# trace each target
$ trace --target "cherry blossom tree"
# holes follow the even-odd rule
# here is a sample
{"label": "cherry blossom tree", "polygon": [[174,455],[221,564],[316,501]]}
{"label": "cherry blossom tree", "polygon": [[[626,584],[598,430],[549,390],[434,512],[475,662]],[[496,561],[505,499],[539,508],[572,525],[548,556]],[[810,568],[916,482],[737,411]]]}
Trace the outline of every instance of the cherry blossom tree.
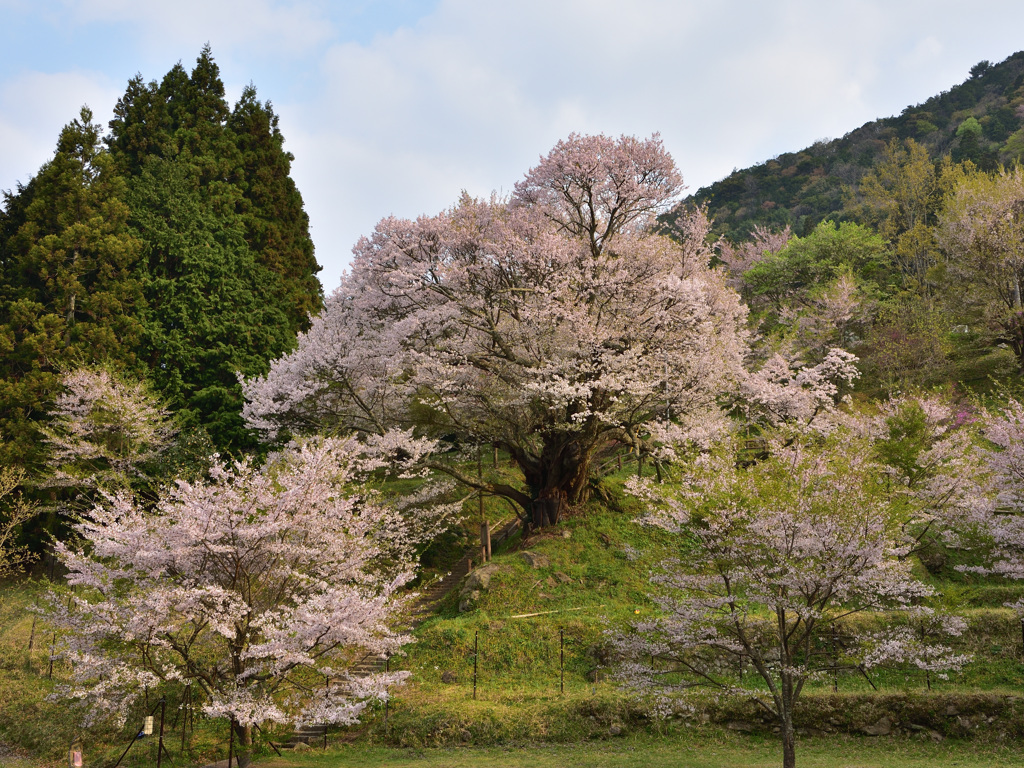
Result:
{"label": "cherry blossom tree", "polygon": [[113,491],[137,486],[146,479],[146,465],[159,457],[169,447],[176,432],[168,411],[145,383],[127,378],[103,368],[79,368],[61,375],[61,388],[50,414],[50,424],[41,428],[49,448],[48,463],[52,471],[42,484],[51,487],[69,487],[89,491]]}
{"label": "cherry blossom tree", "polygon": [[37,513],[37,506],[16,492],[25,480],[25,472],[19,468],[5,467],[0,470],[0,578],[7,578],[34,561],[37,556],[25,547],[17,545],[17,535],[23,525],[33,518]]}
{"label": "cherry blossom tree", "polygon": [[248,423],[268,433],[344,428],[373,434],[411,425],[438,435],[455,435],[463,443],[490,442],[507,451],[524,476],[526,489],[467,477],[451,464],[433,463],[471,486],[504,496],[528,511],[534,498],[557,497],[576,503],[585,498],[594,455],[614,443],[648,452],[651,432],[659,424],[697,435],[720,421],[719,398],[735,390],[746,348],[745,311],[722,273],[709,267],[708,222],[702,210],[687,214],[679,229],[689,234],[679,241],[655,232],[655,217],[671,206],[682,181],[657,136],[646,140],[573,135],[558,144],[517,186],[510,200],[462,200],[450,211],[412,221],[388,218],[357,245],[351,270],[292,354],[277,361],[267,376],[244,382]]}
{"label": "cherry blossom tree", "polygon": [[739,291],[743,286],[742,275],[757,263],[768,257],[775,256],[783,250],[793,236],[790,226],[786,225],[783,229],[776,231],[762,225],[755,225],[750,233],[749,239],[738,244],[723,239],[718,242],[718,257],[723,263],[731,279],[731,285]]}
{"label": "cherry blossom tree", "polygon": [[937,228],[938,243],[947,256],[947,268],[954,279],[970,284],[972,290],[955,293],[957,300],[981,315],[981,319],[996,329],[999,338],[1011,346],[1020,364],[1024,366],[1024,308],[1021,285],[1024,280],[1024,169],[1019,167],[996,174],[970,173],[964,175],[947,198]]}
{"label": "cherry blossom tree", "polygon": [[[857,650],[840,659],[830,652],[830,629],[852,614],[866,611],[913,612],[918,601],[932,594],[931,588],[915,579],[907,557],[912,545],[904,533],[905,506],[889,493],[869,440],[837,427],[828,437],[804,430],[776,434],[769,457],[751,466],[737,466],[733,445],[697,457],[678,483],[660,485],[636,478],[628,489],[652,509],[641,521],[679,535],[680,556],[654,578],[664,616],[636,625],[636,632],[619,639],[631,659],[621,670],[626,682],[643,690],[665,690],[665,674],[684,675],[683,687],[704,685],[751,698],[778,722],[783,746],[783,765],[795,766],[794,707],[808,681],[838,669],[886,663],[909,663],[928,670],[956,669],[967,660],[946,648],[932,649],[923,633],[891,630],[862,636]],[[721,672],[723,658],[733,670],[737,664],[751,666],[767,690],[745,689]]]}
{"label": "cherry blossom tree", "polygon": [[[1024,580],[1024,404],[1012,399],[1000,412],[991,416],[983,432],[990,446],[981,452],[987,475],[979,478],[978,484],[984,493],[974,504],[961,506],[952,522],[973,533],[980,534],[980,543],[986,556],[986,564],[973,569],[985,573],[993,573],[1011,579]],[[1010,606],[1024,619],[1024,600],[1019,600]]]}
{"label": "cherry blossom tree", "polygon": [[412,577],[414,538],[401,517],[355,483],[383,466],[382,451],[373,456],[351,439],[316,439],[287,448],[260,471],[248,462],[214,466],[208,480],[176,483],[150,511],[122,491],[108,497],[75,525],[81,544],[58,542],[55,549],[75,590],[70,603],[54,598],[50,615],[63,637],[63,655],[72,667],[72,680],[62,694],[86,701],[92,718],[109,715],[122,719],[145,688],[171,682],[197,687],[205,701],[205,714],[230,718],[245,754],[255,725],[264,722],[353,723],[371,698],[385,696],[386,686],[402,681],[404,673],[348,679],[345,669],[363,653],[392,654],[411,638],[392,629],[404,602],[397,590]]}

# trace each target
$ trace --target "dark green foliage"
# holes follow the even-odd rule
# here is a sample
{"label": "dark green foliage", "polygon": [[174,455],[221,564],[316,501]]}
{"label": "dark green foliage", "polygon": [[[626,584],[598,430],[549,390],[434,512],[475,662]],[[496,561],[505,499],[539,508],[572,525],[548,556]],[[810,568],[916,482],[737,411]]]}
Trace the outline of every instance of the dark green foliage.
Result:
{"label": "dark green foliage", "polygon": [[88,109],[82,109],[81,118],[64,127],[53,159],[16,195],[8,193],[0,227],[3,270],[3,300],[0,311],[0,428],[7,446],[3,460],[31,466],[40,456],[33,423],[44,415],[53,396],[58,370],[103,360],[118,368],[136,368],[145,304],[140,258],[143,244],[130,230],[125,180],[117,173],[111,155],[101,146],[99,132]]}
{"label": "dark green foliage", "polygon": [[87,112],[63,130],[55,157],[26,185],[4,195],[0,223],[0,433],[9,447],[5,460],[33,463],[41,458],[34,424],[44,417],[55,393],[58,370],[99,361],[150,379],[184,420],[209,435],[220,450],[236,450],[252,443],[240,419],[241,394],[236,375],[264,373],[270,360],[285,352],[323,302],[302,198],[289,175],[292,156],[285,152],[276,114],[248,87],[232,112],[216,65],[207,46],[190,73],[178,63],[159,82],[133,77],[118,104],[106,138]]}
{"label": "dark green foliage", "polygon": [[278,275],[276,301],[282,305],[292,326],[303,331],[308,327],[308,316],[317,312],[322,304],[321,286],[315,275],[321,269],[315,260],[308,230],[308,217],[303,209],[301,196],[290,176],[290,166],[293,156],[284,150],[277,117],[269,103],[261,104],[256,98],[255,88],[247,87],[228,120],[228,126],[240,153],[241,172],[237,183],[244,196],[239,209],[245,229],[245,239],[263,266]]}
{"label": "dark green foliage", "polygon": [[146,246],[148,302],[142,354],[158,387],[175,408],[189,410],[221,449],[238,449],[251,443],[240,418],[241,394],[236,375],[264,373],[270,360],[285,352],[323,300],[302,200],[289,175],[291,156],[284,151],[276,114],[248,87],[232,113],[224,97],[224,87],[208,47],[204,49],[190,76],[179,63],[158,83],[132,79],[111,123],[110,149],[129,178],[132,225]]}
{"label": "dark green foliage", "polygon": [[159,390],[178,408],[193,411],[219,446],[241,446],[247,441],[240,416],[241,398],[235,374],[238,370],[249,376],[266,370],[267,360],[283,353],[294,340],[283,309],[268,299],[275,287],[274,275],[258,263],[245,241],[243,224],[230,211],[234,188],[226,188],[222,197],[199,194],[195,168],[186,161],[152,158],[134,181],[130,199],[138,232],[146,244],[148,309],[144,323],[145,331],[140,351]]}

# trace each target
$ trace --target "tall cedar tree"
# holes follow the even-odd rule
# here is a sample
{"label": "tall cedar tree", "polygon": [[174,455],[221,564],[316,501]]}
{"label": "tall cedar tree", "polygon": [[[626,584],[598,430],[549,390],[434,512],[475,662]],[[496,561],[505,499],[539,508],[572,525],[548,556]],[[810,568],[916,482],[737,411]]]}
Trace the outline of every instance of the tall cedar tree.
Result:
{"label": "tall cedar tree", "polygon": [[117,367],[132,368],[137,365],[136,351],[143,331],[139,316],[146,306],[139,271],[142,242],[129,231],[125,181],[115,170],[113,159],[100,141],[100,127],[92,122],[92,113],[84,107],[79,118],[63,128],[55,155],[28,184],[5,194],[5,205],[0,217],[0,262],[2,266],[2,300],[0,304],[0,431],[5,439],[0,462],[32,466],[39,458],[40,442],[32,424],[46,413],[58,384],[59,368],[103,360]]}
{"label": "tall cedar tree", "polygon": [[0,213],[0,433],[5,441],[0,460],[35,467],[42,458],[36,423],[44,418],[58,392],[60,371],[97,362],[152,379],[171,405],[207,427],[220,449],[239,449],[248,442],[239,414],[241,399],[235,372],[253,375],[267,371],[267,360],[286,352],[323,302],[301,197],[289,175],[292,156],[284,150],[277,116],[247,88],[234,111],[229,108],[216,64],[206,47],[190,75],[179,63],[158,84],[134,77],[116,107],[106,144],[87,109],[63,130],[55,155],[30,182],[5,195]]}
{"label": "tall cedar tree", "polygon": [[298,331],[307,328],[309,314],[320,309],[322,296],[302,199],[288,174],[292,157],[284,151],[276,116],[269,105],[260,104],[250,86],[232,113],[224,97],[224,87],[208,47],[204,48],[190,76],[179,63],[159,83],[134,78],[116,108],[108,145],[129,180],[132,227],[145,244],[148,309],[141,352],[158,387],[176,408],[187,410],[207,428],[219,447],[242,448],[249,442],[239,414],[241,398],[235,372],[251,375],[267,371],[267,360],[289,350]]}

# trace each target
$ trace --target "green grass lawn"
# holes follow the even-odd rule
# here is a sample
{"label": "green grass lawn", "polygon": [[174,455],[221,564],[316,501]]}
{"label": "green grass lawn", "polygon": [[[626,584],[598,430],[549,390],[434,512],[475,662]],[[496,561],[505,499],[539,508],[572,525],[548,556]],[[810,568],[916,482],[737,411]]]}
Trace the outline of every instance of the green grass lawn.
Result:
{"label": "green grass lawn", "polygon": [[[405,750],[353,745],[321,751],[315,750],[258,761],[257,768],[362,768],[370,766],[386,766],[390,768],[609,768],[666,768],[773,767],[781,764],[781,748],[774,740],[734,735],[716,731],[661,738],[645,736],[569,745],[548,745],[499,748],[472,748]],[[940,768],[945,766],[988,767],[1021,765],[1024,755],[1021,745],[993,745],[951,740],[937,744],[898,739],[880,739],[832,736],[799,741],[796,761],[801,768],[893,768],[905,766]]]}

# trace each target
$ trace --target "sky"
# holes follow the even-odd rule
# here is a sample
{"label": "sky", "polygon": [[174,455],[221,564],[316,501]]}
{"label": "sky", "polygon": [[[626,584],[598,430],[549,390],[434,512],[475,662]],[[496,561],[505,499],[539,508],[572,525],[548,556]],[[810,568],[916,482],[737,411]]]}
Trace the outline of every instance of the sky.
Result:
{"label": "sky", "polygon": [[997,63],[1024,46],[1024,2],[1010,0],[615,0],[0,0],[0,190],[26,182],[53,153],[59,131],[87,104],[104,124],[132,75],[159,80],[178,60],[190,69],[204,44],[209,43],[232,101],[249,82],[275,107],[288,150],[294,153],[293,176],[304,198],[326,292],[336,288],[356,241],[384,217],[432,215],[454,204],[463,190],[477,197],[506,192],[558,141],[573,132],[661,136],[692,192],[739,169],[826,138],[836,138],[871,120],[895,114],[965,80],[972,65],[984,59]]}

